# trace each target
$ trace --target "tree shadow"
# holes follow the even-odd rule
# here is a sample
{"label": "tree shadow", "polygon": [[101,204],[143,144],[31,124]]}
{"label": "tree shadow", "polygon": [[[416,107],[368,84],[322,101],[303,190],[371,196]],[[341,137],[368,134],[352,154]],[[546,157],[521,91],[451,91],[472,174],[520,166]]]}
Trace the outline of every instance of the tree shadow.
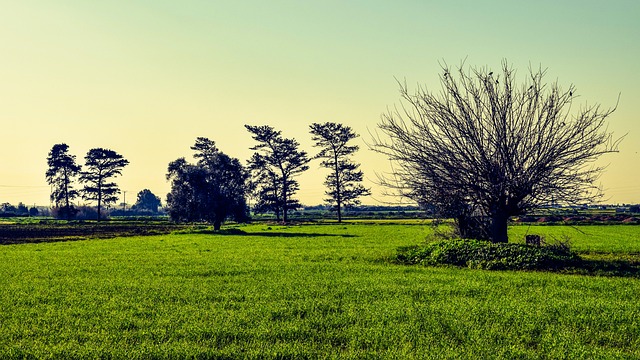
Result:
{"label": "tree shadow", "polygon": [[640,262],[618,259],[609,259],[605,260],[597,259],[582,259],[579,265],[568,270],[568,272],[582,275],[595,276],[622,277],[640,278]]}
{"label": "tree shadow", "polygon": [[314,233],[283,232],[275,231],[246,232],[240,229],[230,229],[212,230],[209,229],[205,230],[197,230],[192,233],[206,234],[230,236],[250,236],[273,237],[289,238],[296,237],[304,238],[327,237],[336,237],[349,238],[358,237],[357,235],[345,234]]}

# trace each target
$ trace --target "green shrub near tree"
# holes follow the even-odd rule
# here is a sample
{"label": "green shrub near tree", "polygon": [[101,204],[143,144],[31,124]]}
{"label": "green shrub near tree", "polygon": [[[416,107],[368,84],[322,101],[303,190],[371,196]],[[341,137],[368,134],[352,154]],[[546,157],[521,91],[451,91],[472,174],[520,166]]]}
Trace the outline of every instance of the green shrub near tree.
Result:
{"label": "green shrub near tree", "polygon": [[487,241],[463,239],[434,241],[425,245],[416,245],[397,248],[397,261],[404,264],[445,265],[494,270],[556,270],[576,266],[582,260],[566,246],[556,245],[535,246],[511,243],[492,243]]}

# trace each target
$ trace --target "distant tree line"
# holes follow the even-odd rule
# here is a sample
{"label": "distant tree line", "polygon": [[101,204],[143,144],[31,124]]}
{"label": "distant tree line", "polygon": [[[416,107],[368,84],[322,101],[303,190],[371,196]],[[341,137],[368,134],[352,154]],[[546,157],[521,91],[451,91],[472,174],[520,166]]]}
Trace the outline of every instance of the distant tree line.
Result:
{"label": "distant tree line", "polygon": [[20,202],[15,206],[7,202],[0,204],[0,217],[25,216],[38,216],[40,212],[37,207],[33,206],[34,207],[29,207],[24,204]]}
{"label": "distant tree line", "polygon": [[[358,136],[349,126],[328,122],[323,124],[315,123],[310,126],[312,137],[320,151],[311,158],[295,139],[284,137],[281,132],[270,126],[245,126],[256,143],[251,149],[255,151],[245,166],[238,160],[220,151],[212,140],[199,136],[191,148],[194,152],[195,163],[190,163],[184,158],[175,159],[168,166],[166,178],[171,182],[171,189],[166,198],[166,210],[172,220],[178,222],[210,222],[217,230],[226,220],[247,221],[252,210],[255,214],[273,213],[278,221],[288,222],[288,213],[300,208],[301,204],[295,195],[300,188],[297,177],[309,168],[309,163],[314,159],[321,159],[321,166],[330,170],[325,182],[326,203],[337,212],[337,220],[342,222],[342,208],[357,205],[360,197],[371,193],[361,185],[363,174],[350,158],[359,148],[348,143]],[[69,154],[69,145],[62,143],[53,146],[47,157],[48,168],[45,175],[52,189],[50,198],[54,205],[54,214],[59,218],[74,219],[80,210],[86,215],[88,209],[73,205],[78,198],[95,203],[95,218],[99,220],[104,217],[103,210],[115,204],[121,191],[113,179],[121,175],[123,170],[130,162],[111,149],[95,148],[88,151],[83,165],[77,163],[75,155]],[[162,201],[147,188],[137,194],[136,204],[129,211],[157,213]],[[253,200],[253,208],[249,208],[249,200]]]}

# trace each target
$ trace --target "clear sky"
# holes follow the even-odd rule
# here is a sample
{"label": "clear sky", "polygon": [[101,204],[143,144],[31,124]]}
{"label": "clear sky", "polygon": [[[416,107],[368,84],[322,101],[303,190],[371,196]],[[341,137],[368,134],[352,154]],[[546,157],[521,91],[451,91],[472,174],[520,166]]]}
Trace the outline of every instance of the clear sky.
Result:
{"label": "clear sky", "polygon": [[[116,181],[127,194],[127,203],[133,202],[136,193],[146,187],[164,200],[170,186],[165,179],[167,164],[179,157],[191,157],[190,147],[197,136],[212,138],[222,151],[243,161],[249,158],[253,143],[243,124],[267,124],[283,131],[284,137],[295,137],[310,154],[314,152],[308,131],[309,123],[333,121],[349,125],[362,135],[357,141],[362,148],[356,157],[365,173],[366,185],[373,188],[373,195],[362,202],[372,204],[383,199],[374,174],[390,170],[389,161],[365,146],[386,108],[400,103],[396,78],[438,91],[439,62],[457,66],[465,57],[467,64],[498,69],[505,58],[524,76],[529,64],[548,68],[547,80],[576,85],[581,102],[614,106],[620,93],[619,109],[610,117],[610,128],[616,135],[628,134],[617,152],[601,159],[608,167],[600,180],[610,203],[640,203],[640,175],[640,0],[442,1],[311,1],[121,0],[99,1],[75,0],[0,0],[0,202],[48,205],[50,189],[44,178],[47,154],[54,144],[65,142],[81,164],[88,149],[105,146],[120,153],[131,162]],[[301,178],[300,200],[309,205],[322,203],[324,171],[316,160]]]}

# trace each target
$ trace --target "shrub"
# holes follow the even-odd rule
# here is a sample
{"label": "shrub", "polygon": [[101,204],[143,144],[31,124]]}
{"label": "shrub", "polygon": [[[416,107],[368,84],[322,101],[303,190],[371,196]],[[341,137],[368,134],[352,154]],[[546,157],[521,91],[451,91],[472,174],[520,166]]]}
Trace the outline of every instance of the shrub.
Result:
{"label": "shrub", "polygon": [[486,241],[462,239],[453,239],[433,242],[420,246],[403,247],[398,249],[396,258],[398,262],[405,264],[446,265],[483,269],[500,270],[555,270],[575,266],[582,260],[578,256],[565,247],[553,246],[533,246],[521,244],[503,243],[493,243]]}
{"label": "shrub", "polygon": [[75,219],[75,218],[79,211],[72,204],[68,207],[66,206],[54,207],[50,210],[54,218],[59,219]]}
{"label": "shrub", "polygon": [[[77,212],[75,218],[77,220],[96,220],[98,216],[98,213],[96,208],[91,206],[82,205],[77,208]],[[102,220],[104,220],[108,217],[104,214],[100,216]]]}

